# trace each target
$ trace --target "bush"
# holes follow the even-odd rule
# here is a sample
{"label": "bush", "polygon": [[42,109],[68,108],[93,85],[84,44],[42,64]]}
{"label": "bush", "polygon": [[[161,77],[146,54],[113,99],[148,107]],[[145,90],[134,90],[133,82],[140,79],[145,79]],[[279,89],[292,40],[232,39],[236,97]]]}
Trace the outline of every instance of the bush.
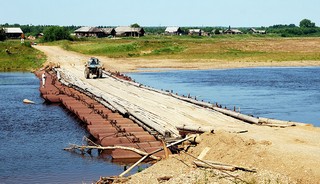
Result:
{"label": "bush", "polygon": [[27,47],[31,47],[31,43],[29,42],[24,42],[23,45]]}
{"label": "bush", "polygon": [[49,27],[44,30],[44,34],[43,39],[44,42],[50,42],[60,40],[70,40],[70,34],[68,30],[66,28],[57,26],[52,26],[54,27]]}
{"label": "bush", "polygon": [[0,41],[2,41],[6,40],[6,35],[4,29],[0,27]]}

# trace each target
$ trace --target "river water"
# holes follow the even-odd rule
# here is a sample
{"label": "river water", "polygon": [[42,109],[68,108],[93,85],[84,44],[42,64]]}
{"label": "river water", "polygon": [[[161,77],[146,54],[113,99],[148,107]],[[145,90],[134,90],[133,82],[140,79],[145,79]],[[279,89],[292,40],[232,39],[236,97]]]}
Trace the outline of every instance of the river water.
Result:
{"label": "river water", "polygon": [[283,68],[252,68],[240,69],[183,71],[145,72],[146,69],[142,70],[142,73],[129,73],[127,74],[140,83],[159,89],[168,90],[181,95],[187,95],[196,96],[197,99],[219,104],[233,110],[235,106],[242,113],[256,116],[309,123],[320,127],[320,67],[313,67],[291,68],[285,67]]}
{"label": "river water", "polygon": [[[101,176],[119,175],[123,170],[123,166],[112,164],[108,159],[104,158],[90,157],[64,151],[63,148],[67,147],[71,144],[82,144],[82,137],[88,135],[84,127],[61,107],[56,105],[49,105],[43,104],[43,100],[40,96],[39,91],[39,80],[31,73],[0,73],[0,118],[1,122],[0,129],[0,139],[1,143],[0,154],[0,184],[7,183],[57,183],[55,184],[64,183],[91,183],[96,180]],[[36,105],[28,105],[21,102],[26,98],[35,101]]]}
{"label": "river water", "polygon": [[[101,176],[119,175],[123,170],[123,166],[111,163],[108,158],[90,157],[63,151],[69,144],[82,144],[82,138],[89,135],[84,127],[60,106],[43,104],[43,100],[39,93],[39,80],[31,73],[0,73],[0,139],[1,143],[0,154],[0,183],[91,183]],[[176,93],[195,96],[200,99],[221,104],[230,108],[239,107],[242,113],[273,118],[311,123],[320,127],[320,92],[320,67],[312,68],[263,68],[220,70],[151,72],[133,73],[128,74],[139,82],[159,89],[172,90]],[[36,105],[29,105],[21,103],[25,98],[35,101]]]}

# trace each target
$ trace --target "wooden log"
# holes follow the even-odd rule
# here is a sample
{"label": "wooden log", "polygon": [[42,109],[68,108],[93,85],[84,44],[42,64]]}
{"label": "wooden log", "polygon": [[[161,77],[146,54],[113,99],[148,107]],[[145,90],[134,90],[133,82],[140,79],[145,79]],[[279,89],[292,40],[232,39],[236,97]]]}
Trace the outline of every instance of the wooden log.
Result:
{"label": "wooden log", "polygon": [[210,150],[212,148],[206,147],[205,148],[200,154],[197,158],[200,160],[202,160]]}
{"label": "wooden log", "polygon": [[246,115],[236,112],[229,110],[216,107],[212,107],[213,110],[217,111],[230,116],[247,122],[254,124],[259,125],[259,119],[257,118]]}
{"label": "wooden log", "polygon": [[212,104],[205,102],[201,102],[190,98],[184,97],[179,96],[175,94],[170,94],[170,96],[171,96],[178,99],[194,104],[200,106],[205,107],[212,108]]}
{"label": "wooden log", "polygon": [[302,123],[298,122],[285,121],[273,119],[267,118],[259,117],[259,123],[264,124],[271,124],[275,125],[277,124],[287,126],[309,126],[309,124]]}
{"label": "wooden log", "polygon": [[165,154],[165,159],[168,159],[169,157],[169,151],[167,147],[166,148],[166,144],[164,140],[161,140],[161,142],[162,142]]}
{"label": "wooden log", "polygon": [[240,170],[248,172],[256,172],[256,170],[254,169],[247,168],[233,165],[225,164],[217,162],[216,162],[205,160],[198,159],[193,162],[199,167],[210,168],[221,170],[225,170],[230,171]]}
{"label": "wooden log", "polygon": [[236,169],[236,168],[232,166],[220,165],[212,163],[210,163],[207,161],[196,161],[198,160],[194,161],[194,162],[198,167],[211,168],[220,170],[235,171]]}
{"label": "wooden log", "polygon": [[109,146],[105,147],[99,146],[88,146],[70,145],[70,147],[68,148],[63,149],[68,151],[76,149],[80,150],[89,149],[106,150],[110,150],[119,149],[132,151],[138,154],[146,156],[147,155],[151,158],[157,160],[158,160],[162,159],[156,156],[150,155],[147,153],[138,149],[132,147],[120,146]]}
{"label": "wooden log", "polygon": [[[139,160],[129,168],[125,171],[118,176],[121,177],[122,177],[130,171],[136,166],[150,156],[154,154],[163,150],[165,148],[162,148],[164,147],[160,148],[152,152],[147,155],[146,155]],[[190,139],[194,138],[194,135],[190,135],[192,136],[188,136],[185,138],[172,143],[166,146],[168,148],[172,146],[176,145]]]}
{"label": "wooden log", "polygon": [[151,127],[161,134],[163,136],[167,136],[167,132],[170,132],[170,136],[173,137],[177,138],[180,137],[179,132],[175,127],[167,127],[164,125],[160,124],[161,122],[158,118],[156,123],[152,117],[149,118],[149,117],[145,115],[141,115],[140,113],[131,113],[131,111],[129,111],[130,115],[132,116],[136,119],[142,122],[148,126],[149,127]]}
{"label": "wooden log", "polygon": [[274,127],[286,128],[287,127],[291,127],[294,125],[288,125],[274,124],[268,123],[270,124],[268,124],[263,123],[259,125],[263,126]]}
{"label": "wooden log", "polygon": [[114,76],[109,72],[105,71],[103,71],[103,75],[104,74],[108,76],[113,78],[114,79],[124,83],[132,85],[138,87],[140,87],[141,84],[131,81],[129,81],[122,79],[118,78]]}
{"label": "wooden log", "polygon": [[214,133],[214,128],[211,126],[204,126],[188,125],[177,125],[176,127],[177,129],[190,131],[202,133],[207,132]]}

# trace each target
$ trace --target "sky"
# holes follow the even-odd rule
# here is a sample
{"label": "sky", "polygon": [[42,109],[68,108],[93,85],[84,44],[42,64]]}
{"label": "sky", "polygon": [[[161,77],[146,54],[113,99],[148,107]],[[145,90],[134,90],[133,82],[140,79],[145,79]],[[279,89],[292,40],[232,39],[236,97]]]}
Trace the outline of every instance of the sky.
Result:
{"label": "sky", "polygon": [[137,23],[142,26],[211,26],[252,27],[269,26],[277,24],[294,24],[298,25],[301,20],[306,18],[316,23],[316,26],[320,26],[320,0],[162,0],[158,1],[148,0],[59,0],[14,0],[12,1],[0,0],[0,24],[8,23],[12,24],[16,23],[24,25],[26,24],[39,25],[55,25],[66,26],[70,25],[85,26],[125,26]]}

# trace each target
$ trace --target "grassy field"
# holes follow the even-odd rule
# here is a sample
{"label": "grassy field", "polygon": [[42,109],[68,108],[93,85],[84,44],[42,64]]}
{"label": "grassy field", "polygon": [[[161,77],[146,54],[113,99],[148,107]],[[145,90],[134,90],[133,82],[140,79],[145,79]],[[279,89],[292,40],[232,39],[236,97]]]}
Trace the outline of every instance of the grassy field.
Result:
{"label": "grassy field", "polygon": [[[0,71],[32,71],[38,68],[40,68],[45,60],[45,56],[42,53],[35,49],[30,46],[30,43],[26,42],[25,44],[21,44],[19,40],[8,40],[4,42],[0,42]],[[6,52],[7,48],[10,53],[10,54]]]}
{"label": "grassy field", "polygon": [[92,55],[105,56],[113,58],[134,58],[157,59],[174,59],[193,60],[197,59],[206,60],[235,61],[246,61],[250,62],[255,61],[290,61],[313,60],[320,60],[320,38],[285,38],[267,35],[223,35],[225,36],[205,37],[175,36],[147,36],[139,38],[133,38],[111,39],[107,38],[99,39],[90,39],[78,42],[62,41],[54,43],[61,45],[64,49],[79,52],[85,54]]}
{"label": "grassy field", "polygon": [[[70,42],[72,41],[61,41],[44,44],[49,45],[59,45],[65,49],[89,55],[100,56],[106,56],[112,58],[161,59],[178,59],[184,62],[208,61],[249,62],[270,62],[293,61],[320,61],[320,38],[316,37],[308,38],[285,38],[269,35],[222,35],[224,36],[204,37],[178,36],[146,36],[139,38],[118,38],[114,39],[106,38],[97,39],[91,38],[80,41]],[[4,42],[0,42],[0,71],[29,71],[41,67],[46,57],[40,52],[30,46],[30,44],[21,44],[19,40],[8,40]],[[6,49],[10,50],[11,54],[6,53]]]}

